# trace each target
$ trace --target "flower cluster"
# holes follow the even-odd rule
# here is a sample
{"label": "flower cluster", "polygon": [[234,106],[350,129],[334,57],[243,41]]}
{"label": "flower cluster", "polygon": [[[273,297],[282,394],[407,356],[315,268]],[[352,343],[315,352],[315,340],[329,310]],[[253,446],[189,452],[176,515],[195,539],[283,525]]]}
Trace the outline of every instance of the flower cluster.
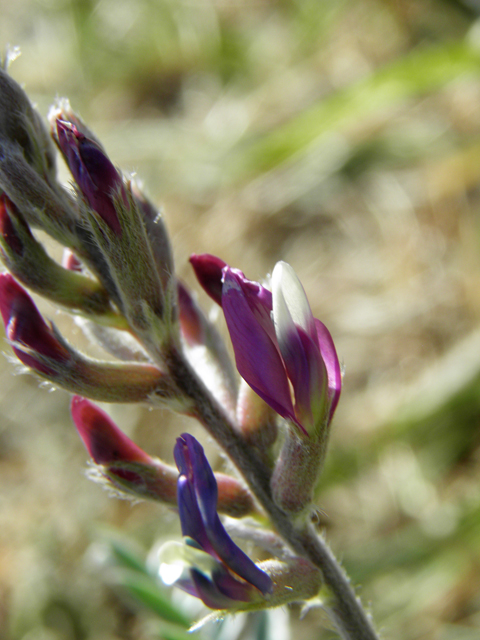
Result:
{"label": "flower cluster", "polygon": [[[73,394],[72,418],[92,460],[93,475],[120,493],[161,502],[178,511],[184,541],[168,543],[160,552],[160,576],[201,599],[207,607],[233,611],[270,607],[315,597],[324,578],[312,549],[309,515],[341,389],[341,371],[333,340],[325,325],[314,318],[303,287],[291,267],[282,261],[274,267],[270,288],[246,278],[243,273],[211,255],[193,255],[190,260],[201,286],[222,309],[233,347],[236,370],[217,328],[201,310],[192,292],[176,277],[168,235],[161,215],[136,184],[115,166],[98,140],[64,100],[50,114],[52,142],[23,90],[0,67],[0,254],[8,272],[0,274],[0,307],[7,338],[16,356],[30,371]],[[89,400],[109,402],[140,402],[153,406],[165,406],[198,419],[227,455],[239,474],[214,474],[198,441],[187,433],[178,438],[173,451],[177,468],[147,454],[122,433],[107,414]],[[74,316],[86,335],[114,358],[99,362],[77,350],[43,317],[26,289],[55,303]],[[237,520],[247,515],[262,522],[275,558],[255,563],[237,546],[223,525],[219,513]],[[39,227],[66,248],[62,265],[53,260],[31,230]],[[73,176],[74,190],[67,190],[56,180],[54,144],[58,147]],[[259,543],[258,525],[251,537]]]}

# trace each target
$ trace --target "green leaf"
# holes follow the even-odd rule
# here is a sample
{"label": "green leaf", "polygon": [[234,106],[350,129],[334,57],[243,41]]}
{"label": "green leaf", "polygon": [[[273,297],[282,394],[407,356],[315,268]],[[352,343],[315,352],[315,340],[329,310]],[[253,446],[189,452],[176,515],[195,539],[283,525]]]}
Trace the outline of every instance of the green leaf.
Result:
{"label": "green leaf", "polygon": [[117,577],[116,584],[127,590],[133,597],[145,607],[156,614],[165,621],[172,622],[186,628],[190,628],[191,622],[180,609],[174,606],[153,579],[130,571],[123,571]]}
{"label": "green leaf", "polygon": [[440,89],[456,78],[466,74],[480,75],[480,51],[466,41],[461,41],[418,49],[350,86],[333,94],[281,126],[250,143],[245,143],[233,160],[240,175],[260,173],[273,168],[295,156],[303,154],[325,133],[344,130],[370,115],[409,98],[421,96]]}

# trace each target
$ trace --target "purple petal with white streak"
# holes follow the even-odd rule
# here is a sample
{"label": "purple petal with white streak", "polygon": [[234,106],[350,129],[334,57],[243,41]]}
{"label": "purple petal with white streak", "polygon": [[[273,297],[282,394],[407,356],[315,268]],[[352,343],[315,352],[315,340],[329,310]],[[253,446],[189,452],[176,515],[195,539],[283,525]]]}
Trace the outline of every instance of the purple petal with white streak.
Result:
{"label": "purple petal with white streak", "polygon": [[222,302],[224,314],[234,350],[237,368],[240,374],[256,393],[280,415],[296,422],[286,370],[276,340],[274,326],[270,316],[271,293],[258,284],[246,280],[241,272],[226,267],[224,274]]}

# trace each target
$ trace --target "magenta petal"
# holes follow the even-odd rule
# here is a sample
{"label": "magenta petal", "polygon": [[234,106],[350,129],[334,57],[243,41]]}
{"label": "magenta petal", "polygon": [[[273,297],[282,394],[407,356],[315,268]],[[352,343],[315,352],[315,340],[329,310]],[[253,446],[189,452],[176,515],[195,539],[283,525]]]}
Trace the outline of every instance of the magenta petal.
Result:
{"label": "magenta petal", "polygon": [[321,398],[325,391],[325,380],[326,376],[325,367],[317,344],[312,341],[307,333],[301,327],[294,327],[283,342],[282,347],[282,355],[284,359],[288,375],[294,389],[295,405],[296,414],[303,430],[308,433],[309,427],[317,418],[312,412],[316,397]]}
{"label": "magenta petal", "polygon": [[342,382],[342,375],[339,361],[331,334],[324,324],[319,320],[315,318],[315,323],[320,351],[327,371],[329,395],[331,400],[329,415],[331,421],[340,397]]}
{"label": "magenta petal", "polygon": [[200,284],[207,294],[220,306],[222,306],[222,290],[223,268],[227,266],[225,262],[219,258],[210,254],[192,254],[189,260],[194,270],[196,276]]}
{"label": "magenta petal", "polygon": [[225,269],[222,301],[226,321],[235,354],[237,368],[240,374],[258,395],[278,413],[282,416],[295,421],[295,417],[286,370],[276,342],[273,323],[263,301],[241,277],[238,272],[231,269]]}
{"label": "magenta petal", "polygon": [[[6,336],[12,343],[13,350],[22,363],[48,376],[56,376],[55,371],[40,360],[37,356],[43,356],[55,362],[64,364],[70,358],[70,354],[63,345],[59,342],[50,326],[44,320],[30,296],[16,281],[9,273],[0,273],[0,310],[6,329]],[[25,352],[21,347],[26,347]]]}
{"label": "magenta petal", "polygon": [[85,398],[74,396],[71,402],[71,413],[73,421],[86,448],[95,463],[103,465],[111,465],[117,462],[134,462],[149,465],[153,464],[152,458],[141,449],[120,430],[107,413]]}

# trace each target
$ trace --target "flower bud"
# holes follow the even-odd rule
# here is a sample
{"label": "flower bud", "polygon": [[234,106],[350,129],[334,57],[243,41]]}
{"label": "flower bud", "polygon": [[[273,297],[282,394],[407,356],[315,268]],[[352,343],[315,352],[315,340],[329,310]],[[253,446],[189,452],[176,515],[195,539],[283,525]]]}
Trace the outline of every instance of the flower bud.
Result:
{"label": "flower bud", "polygon": [[46,324],[30,297],[10,274],[2,273],[0,277],[0,311],[5,325],[7,338],[12,344],[13,350],[22,363],[32,368],[39,373],[55,379],[59,374],[59,369],[69,366],[71,355],[65,345],[61,343],[53,329]]}
{"label": "flower bud", "polygon": [[4,194],[0,196],[0,247],[3,261],[15,278],[30,289],[46,298],[75,312],[83,314],[107,325],[126,328],[125,320],[112,308],[107,291],[96,281],[83,275],[64,269],[46,253],[43,247],[35,238],[14,204]]}
{"label": "flower bud", "polygon": [[[78,432],[101,477],[118,490],[143,499],[151,499],[172,506],[177,506],[177,487],[178,471],[174,467],[148,455],[121,431],[107,413],[85,398],[74,396],[71,403],[71,414]],[[255,508],[251,493],[235,478],[222,474],[214,474],[218,487],[218,511],[235,518],[243,517],[253,512]]]}
{"label": "flower bud", "polygon": [[91,208],[103,219],[116,235],[121,236],[122,230],[116,209],[115,198],[122,194],[125,198],[122,177],[111,162],[100,145],[95,141],[81,133],[74,124],[57,118],[54,134],[59,147],[62,152],[71,172],[83,195]]}
{"label": "flower bud", "polygon": [[219,258],[210,254],[192,254],[189,260],[195,272],[197,279],[205,291],[218,305],[222,306],[222,293],[223,269],[228,265]]}
{"label": "flower bud", "polygon": [[[176,302],[177,294],[173,271],[173,260],[166,232],[154,209],[131,180],[126,181],[109,159],[99,142],[94,139],[78,118],[74,118],[71,112],[63,113],[56,111],[53,124],[55,137],[87,205],[80,211],[93,235],[92,242],[107,268],[102,270],[100,279],[125,318],[129,326],[155,361],[162,364],[165,347],[178,340],[177,311]],[[80,253],[79,257],[83,260],[85,256]],[[62,118],[73,118],[73,122]]]}
{"label": "flower bud", "polygon": [[178,403],[178,398],[170,378],[153,365],[131,363],[127,364],[107,363],[92,359],[80,354],[67,344],[52,325],[47,324],[39,312],[32,299],[10,274],[2,273],[0,277],[0,310],[6,329],[6,334],[16,355],[22,363],[53,383],[71,392],[101,401],[112,402],[133,402]]}
{"label": "flower bud", "polygon": [[178,474],[174,468],[165,464],[159,460],[150,457],[122,432],[105,412],[86,399],[78,396],[74,396],[71,403],[71,411],[73,420],[86,448],[96,465],[101,475],[119,490],[139,497],[157,500],[170,505],[176,505],[176,484]]}
{"label": "flower bud", "polygon": [[40,117],[31,104],[25,92],[11,77],[6,70],[0,67],[0,148],[8,146],[21,152],[28,165],[32,166],[36,172],[48,181],[53,181],[55,174],[55,155],[53,145]]}

